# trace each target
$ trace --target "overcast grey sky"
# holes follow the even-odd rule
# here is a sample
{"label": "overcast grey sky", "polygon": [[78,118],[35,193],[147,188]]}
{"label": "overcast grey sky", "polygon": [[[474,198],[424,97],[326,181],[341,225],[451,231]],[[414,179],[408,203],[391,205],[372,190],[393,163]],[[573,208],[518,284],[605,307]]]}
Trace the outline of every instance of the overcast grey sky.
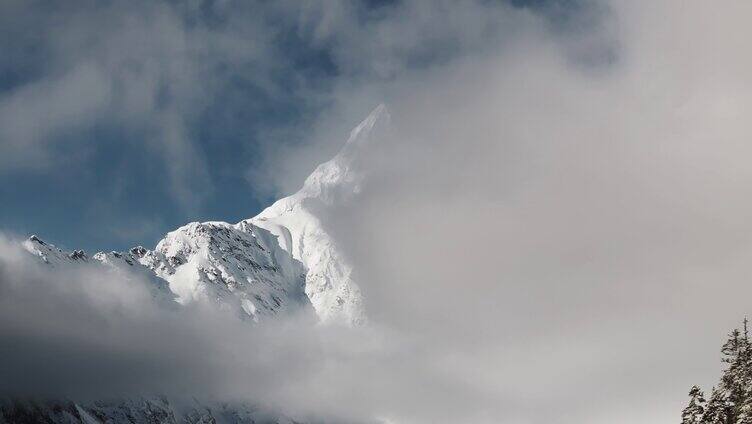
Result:
{"label": "overcast grey sky", "polygon": [[[373,326],[357,331],[284,324],[238,338],[233,331],[201,331],[169,320],[166,329],[181,335],[171,344],[197,343],[211,353],[221,345],[227,357],[246,357],[238,374],[226,372],[232,361],[205,362],[180,355],[167,345],[139,353],[155,361],[178,354],[175,365],[202,375],[234,375],[208,385],[209,392],[252,396],[302,414],[351,419],[381,418],[396,423],[476,422],[481,423],[661,423],[677,421],[691,384],[712,385],[720,369],[718,349],[725,333],[750,312],[752,145],[752,55],[747,45],[752,3],[745,1],[663,0],[659,1],[535,3],[535,7],[480,1],[414,2],[356,7],[347,2],[280,3],[266,19],[195,22],[178,20],[178,37],[168,36],[173,8],[150,19],[171,54],[197,42],[199,63],[219,51],[234,59],[236,48],[261,71],[241,73],[274,94],[277,65],[309,82],[281,48],[268,49],[277,19],[288,19],[307,46],[325,50],[333,74],[319,75],[326,88],[303,85],[294,91],[311,108],[303,118],[263,130],[250,160],[242,171],[251,199],[293,191],[313,165],[336,150],[348,128],[380,101],[389,105],[394,131],[361,158],[369,177],[357,199],[325,221],[353,260]],[[112,81],[113,69],[127,73],[127,67],[102,68],[98,61],[74,60],[53,77],[4,91],[0,101],[2,151],[19,159],[0,161],[5,181],[17,172],[65,173],[53,163],[67,139],[49,139],[46,134],[84,124],[75,120],[103,113],[123,127],[144,120],[156,136],[129,144],[165,161],[164,180],[181,211],[201,210],[201,197],[219,185],[220,161],[200,155],[209,149],[192,136],[188,119],[216,92],[212,82],[195,87],[205,70],[158,51],[158,76],[178,85],[167,106],[131,90],[103,109],[97,96],[109,99],[120,80]],[[122,326],[124,334],[161,320],[131,319]],[[28,266],[19,260],[5,264],[6,280]],[[168,367],[160,377],[174,387],[185,382]],[[237,24],[257,43],[250,47],[233,36]],[[45,320],[28,320],[29,334],[43,334]],[[50,117],[41,128],[27,123],[36,116]],[[40,93],[58,93],[50,103]],[[125,197],[139,202],[138,191]],[[216,27],[234,30],[217,35]]]}

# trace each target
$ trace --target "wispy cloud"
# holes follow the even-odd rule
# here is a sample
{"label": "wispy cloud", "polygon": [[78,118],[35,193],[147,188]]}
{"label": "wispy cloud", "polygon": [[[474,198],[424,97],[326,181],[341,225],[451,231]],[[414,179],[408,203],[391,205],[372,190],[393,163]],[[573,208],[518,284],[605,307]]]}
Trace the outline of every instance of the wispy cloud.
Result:
{"label": "wispy cloud", "polygon": [[[197,118],[212,96],[240,65],[251,63],[258,66],[261,75],[253,80],[264,83],[267,58],[264,45],[269,28],[252,24],[239,28],[228,25],[212,28],[201,16],[202,10],[181,4],[173,5],[148,2],[96,4],[67,4],[55,9],[23,2],[8,2],[4,16],[13,16],[17,21],[8,21],[3,30],[8,39],[28,39],[33,31],[36,35],[30,43],[35,49],[45,51],[44,58],[26,66],[35,70],[29,73],[33,78],[0,94],[1,152],[0,172],[57,170],[76,146],[104,144],[106,140],[88,139],[70,143],[71,136],[87,137],[83,130],[100,127],[122,128],[130,134],[139,134],[145,155],[161,155],[174,196],[186,206],[196,205],[211,188],[206,160],[193,133]],[[15,68],[26,53],[19,51],[1,63],[9,74],[24,71]],[[222,68],[229,70],[230,75],[222,75]],[[271,67],[276,58],[268,57]]]}

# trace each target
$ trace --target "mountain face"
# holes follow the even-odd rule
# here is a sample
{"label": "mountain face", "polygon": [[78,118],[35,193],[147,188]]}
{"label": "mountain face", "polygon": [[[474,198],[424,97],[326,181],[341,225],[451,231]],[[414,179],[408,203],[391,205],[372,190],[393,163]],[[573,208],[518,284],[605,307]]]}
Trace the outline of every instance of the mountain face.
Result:
{"label": "mountain face", "polygon": [[155,296],[171,299],[180,304],[195,302],[216,302],[218,306],[236,311],[241,317],[254,321],[281,313],[313,311],[321,322],[360,326],[366,320],[360,289],[354,280],[352,267],[325,227],[325,218],[352,199],[360,190],[364,175],[360,162],[365,148],[387,132],[391,118],[385,106],[380,105],[352,131],[345,145],[335,157],[317,167],[297,193],[279,200],[256,216],[234,224],[219,222],[190,223],[167,234],[152,251],[139,245],[125,252],[100,252],[90,257],[81,250],[65,252],[33,235],[23,243],[25,249],[53,268],[78,263],[93,263],[115,272],[134,272],[153,281]]}

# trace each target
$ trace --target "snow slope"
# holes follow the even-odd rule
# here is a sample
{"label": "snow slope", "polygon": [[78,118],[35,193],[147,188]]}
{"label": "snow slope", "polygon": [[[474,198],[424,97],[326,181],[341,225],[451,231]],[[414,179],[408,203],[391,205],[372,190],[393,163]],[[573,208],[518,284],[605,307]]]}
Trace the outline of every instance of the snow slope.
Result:
{"label": "snow slope", "polygon": [[194,222],[169,233],[157,245],[154,251],[145,251],[139,260],[168,282],[170,288],[178,297],[178,302],[184,304],[195,301],[210,300],[219,302],[222,306],[237,309],[255,321],[261,316],[272,316],[280,312],[292,312],[311,307],[304,293],[305,271],[302,264],[291,257],[288,252],[282,249],[274,236],[266,230],[247,223],[233,225],[221,222],[198,223]]}
{"label": "snow slope", "polygon": [[360,289],[353,278],[353,268],[335,241],[322,224],[323,217],[352,199],[360,190],[364,175],[359,163],[364,148],[387,132],[390,124],[390,115],[385,105],[380,105],[352,131],[345,145],[335,157],[317,167],[297,193],[279,200],[255,217],[245,221],[266,229],[278,237],[283,248],[304,264],[307,270],[305,291],[322,322],[336,322],[358,325],[364,323],[366,318]]}

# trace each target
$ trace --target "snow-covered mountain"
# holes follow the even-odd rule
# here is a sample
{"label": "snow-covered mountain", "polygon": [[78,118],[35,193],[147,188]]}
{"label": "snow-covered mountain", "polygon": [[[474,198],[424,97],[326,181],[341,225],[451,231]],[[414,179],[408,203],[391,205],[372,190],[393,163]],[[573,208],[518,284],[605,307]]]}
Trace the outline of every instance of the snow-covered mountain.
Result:
{"label": "snow-covered mountain", "polygon": [[[138,245],[125,252],[100,252],[90,256],[81,250],[65,251],[33,235],[23,243],[23,248],[53,270],[65,267],[89,266],[127,278],[139,278],[151,283],[153,298],[170,309],[195,302],[206,302],[236,313],[240,318],[255,322],[286,313],[314,313],[322,323],[336,323],[355,326],[364,324],[366,319],[361,292],[354,278],[353,268],[325,225],[327,217],[351,200],[361,189],[365,173],[359,163],[369,142],[384,135],[389,125],[389,112],[381,105],[352,131],[346,144],[334,158],[318,166],[297,193],[279,200],[256,216],[234,224],[219,222],[190,223],[170,232],[151,250]],[[220,403],[182,402],[164,398],[135,398],[112,401],[78,402],[67,400],[41,402],[0,399],[0,424],[15,422],[85,423],[292,423],[282,414],[265,412],[247,405],[229,405]]]}
{"label": "snow-covered mountain", "polygon": [[124,252],[99,252],[90,257],[81,250],[66,252],[34,235],[24,242],[23,248],[54,268],[79,263],[95,264],[110,272],[135,273],[153,280],[155,296],[182,304],[194,302],[215,302],[219,307],[234,310],[242,317],[255,321],[281,313],[313,310],[321,322],[360,325],[366,321],[361,292],[353,276],[353,269],[324,224],[324,218],[348,202],[360,189],[365,174],[359,164],[364,148],[376,139],[385,135],[389,125],[390,117],[385,105],[380,105],[352,131],[345,145],[335,157],[317,167],[297,193],[279,200],[256,216],[234,224],[219,222],[190,223],[167,234],[152,250],[139,246]]}

